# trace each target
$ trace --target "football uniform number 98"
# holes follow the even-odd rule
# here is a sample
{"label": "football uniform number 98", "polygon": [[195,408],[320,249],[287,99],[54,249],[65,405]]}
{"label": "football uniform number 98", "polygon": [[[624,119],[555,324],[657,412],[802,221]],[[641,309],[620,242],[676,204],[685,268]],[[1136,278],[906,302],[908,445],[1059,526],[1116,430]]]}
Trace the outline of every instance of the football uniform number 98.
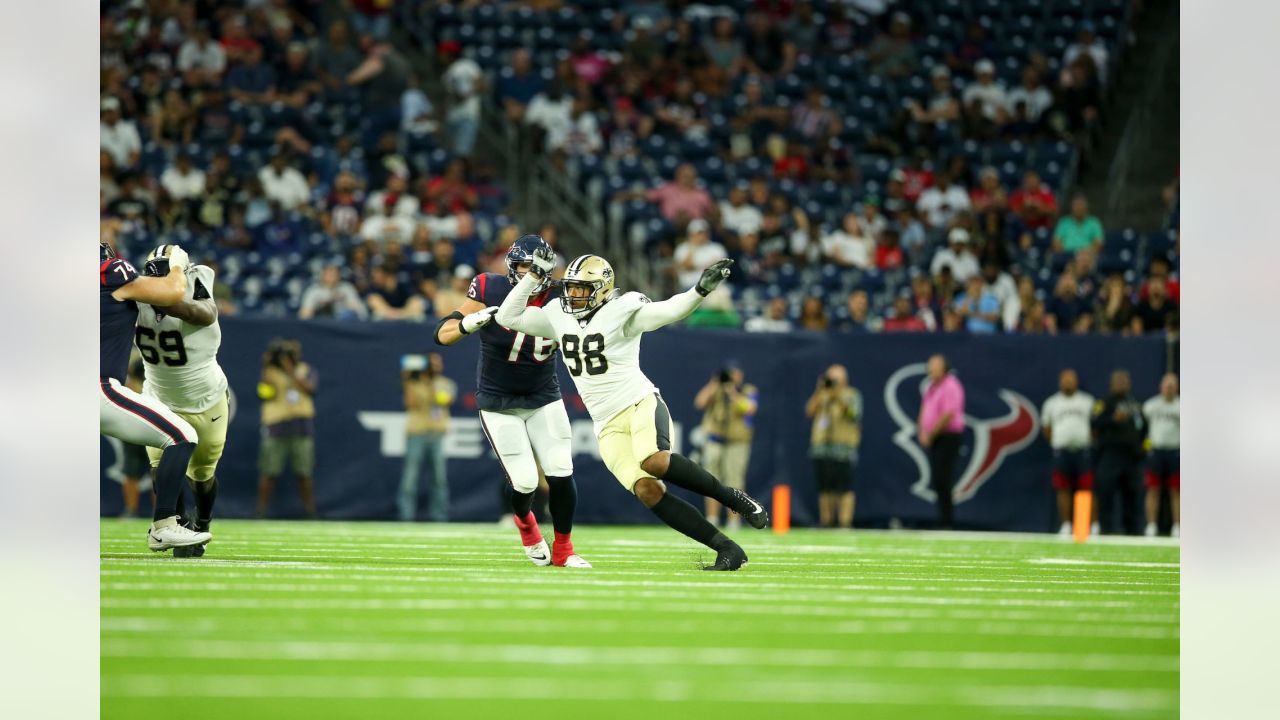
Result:
{"label": "football uniform number 98", "polygon": [[605,373],[608,368],[607,360],[604,355],[604,339],[602,334],[596,333],[580,339],[577,335],[564,335],[561,344],[561,351],[568,365],[571,375],[580,376],[584,369],[588,375],[599,375]]}
{"label": "football uniform number 98", "polygon": [[[158,336],[153,329],[139,326],[136,330],[136,344],[145,362],[154,365],[159,364],[163,358],[164,365],[173,366],[183,366],[189,361],[181,332],[174,330],[161,332]],[[153,339],[158,344],[152,344]]]}

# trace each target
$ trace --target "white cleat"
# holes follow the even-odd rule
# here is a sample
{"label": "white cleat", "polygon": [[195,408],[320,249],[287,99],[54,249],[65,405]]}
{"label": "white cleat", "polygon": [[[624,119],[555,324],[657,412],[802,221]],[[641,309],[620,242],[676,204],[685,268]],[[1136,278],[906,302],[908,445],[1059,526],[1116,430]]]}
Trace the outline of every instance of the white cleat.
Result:
{"label": "white cleat", "polygon": [[1144,529],[1144,537],[1157,537],[1157,527],[1155,523],[1148,523]]}
{"label": "white cleat", "polygon": [[153,523],[148,532],[148,546],[150,550],[158,552],[178,547],[186,547],[206,544],[213,538],[210,532],[196,532],[178,523],[176,515]]}
{"label": "white cleat", "polygon": [[1058,533],[1059,537],[1070,537],[1072,534],[1072,528],[1070,523],[1064,522],[1060,526]]}
{"label": "white cleat", "polygon": [[551,565],[552,559],[550,549],[544,539],[535,545],[523,547],[527,556],[535,566],[543,567]]}
{"label": "white cleat", "polygon": [[576,554],[572,554],[567,557],[562,567],[584,569],[589,569],[593,567],[590,563],[580,556]]}
{"label": "white cleat", "polygon": [[1180,523],[1174,523],[1171,528],[1171,538],[1180,538]]}
{"label": "white cleat", "polygon": [[1090,535],[1092,537],[1096,537],[1100,535],[1100,524],[1096,522],[1091,524]]}

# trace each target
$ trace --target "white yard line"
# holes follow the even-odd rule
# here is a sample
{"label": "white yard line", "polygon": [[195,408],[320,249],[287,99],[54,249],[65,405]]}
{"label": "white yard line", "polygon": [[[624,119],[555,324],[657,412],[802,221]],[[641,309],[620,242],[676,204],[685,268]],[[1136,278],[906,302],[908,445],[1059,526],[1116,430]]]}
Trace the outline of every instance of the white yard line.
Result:
{"label": "white yard line", "polygon": [[931,706],[962,706],[985,708],[1019,707],[1062,711],[1092,710],[1130,716],[1137,712],[1155,713],[1176,710],[1178,698],[1175,690],[1118,690],[1047,686],[987,686],[971,689],[922,684],[891,684],[860,682],[850,679],[835,681],[762,679],[745,685],[730,685],[675,678],[644,682],[600,679],[588,683],[552,676],[526,679],[507,675],[436,678],[401,678],[378,676],[306,676],[302,675],[169,677],[148,675],[104,676],[101,689],[104,698],[163,698],[176,697],[240,698],[361,699],[376,701],[398,699],[516,700],[523,699],[670,703],[692,701],[731,703],[807,705],[821,704]]}

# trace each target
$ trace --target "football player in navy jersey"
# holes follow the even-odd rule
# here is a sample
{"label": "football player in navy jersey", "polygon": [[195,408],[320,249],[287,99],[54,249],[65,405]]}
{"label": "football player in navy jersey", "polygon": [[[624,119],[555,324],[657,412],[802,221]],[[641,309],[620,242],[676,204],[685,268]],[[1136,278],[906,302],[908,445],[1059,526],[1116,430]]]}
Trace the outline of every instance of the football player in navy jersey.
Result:
{"label": "football player in navy jersey", "polygon": [[211,540],[211,533],[194,531],[180,524],[177,505],[189,462],[196,448],[197,434],[193,427],[156,398],[135,392],[124,385],[138,314],[137,302],[166,307],[183,302],[187,289],[186,270],[190,265],[186,252],[176,245],[166,246],[165,255],[169,262],[169,271],[164,277],[144,277],[126,260],[119,258],[108,243],[100,241],[100,432],[130,443],[163,449],[156,473],[156,498],[153,521],[148,533],[148,547],[154,551],[203,545]]}
{"label": "football player in navy jersey", "polygon": [[[436,327],[435,341],[442,345],[452,345],[468,335],[479,334],[482,349],[478,367],[476,396],[482,427],[500,461],[512,488],[511,509],[527,555],[534,564],[587,569],[592,565],[575,553],[570,537],[577,496],[572,470],[571,428],[561,396],[554,361],[557,342],[512,331],[492,321],[499,305],[528,270],[536,250],[553,251],[542,237],[530,233],[517,239],[506,255],[507,274],[483,273],[473,278],[466,301]],[[549,551],[531,509],[541,467],[549,485],[549,505],[554,525],[554,541]],[[543,280],[529,298],[532,307],[557,301],[558,290],[548,278]]]}

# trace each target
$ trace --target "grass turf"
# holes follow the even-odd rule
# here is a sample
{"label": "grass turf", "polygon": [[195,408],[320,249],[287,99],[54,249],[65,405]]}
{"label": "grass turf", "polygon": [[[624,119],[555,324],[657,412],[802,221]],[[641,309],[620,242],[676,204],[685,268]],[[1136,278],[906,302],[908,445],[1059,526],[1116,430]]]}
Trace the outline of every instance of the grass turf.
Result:
{"label": "grass turf", "polygon": [[596,569],[535,568],[522,556],[515,530],[481,525],[218,521],[205,559],[181,560],[146,550],[144,521],[101,521],[101,717],[134,718],[170,713],[193,720],[208,718],[655,718],[1167,718],[1178,716],[1179,551],[1176,545],[1144,542],[1071,544],[1048,536],[796,531],[784,536],[746,528],[734,533],[752,560],[740,573],[700,573],[697,562],[713,560],[712,553],[660,527],[581,527],[574,532],[577,549]]}

